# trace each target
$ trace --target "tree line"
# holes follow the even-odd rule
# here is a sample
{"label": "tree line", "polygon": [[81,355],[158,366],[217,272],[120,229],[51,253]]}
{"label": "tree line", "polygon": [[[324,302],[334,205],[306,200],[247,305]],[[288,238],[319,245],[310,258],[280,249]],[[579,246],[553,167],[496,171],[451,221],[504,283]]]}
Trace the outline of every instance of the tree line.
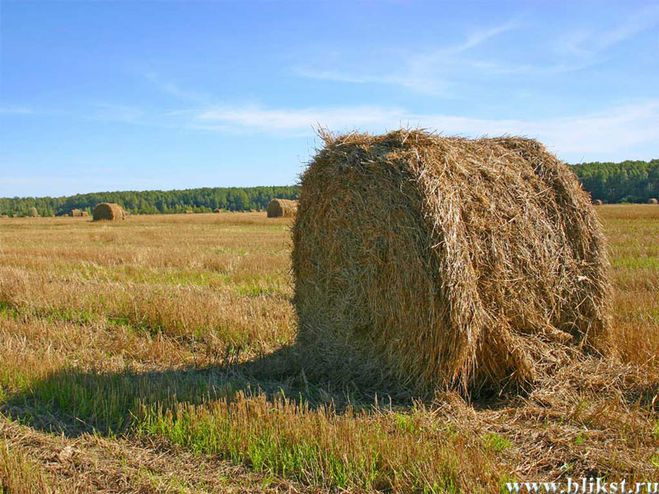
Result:
{"label": "tree line", "polygon": [[[299,186],[262,186],[260,187],[204,188],[163,191],[131,191],[90,193],[59,197],[19,198],[0,198],[0,214],[12,216],[29,216],[34,207],[40,216],[67,215],[75,208],[92,213],[94,206],[100,202],[116,202],[131,214],[156,214],[181,213],[190,210],[194,212],[212,212],[218,209],[230,211],[264,210],[272,198],[298,199]],[[594,162],[577,164],[572,167],[585,190],[590,193],[593,199],[600,199],[606,203],[645,203],[651,198],[659,198],[659,158],[648,161],[626,161],[618,163],[602,162]]]}
{"label": "tree line", "polygon": [[592,199],[599,199],[606,203],[644,203],[653,198],[659,198],[659,159],[654,159],[648,162],[644,161],[624,161],[619,163],[603,162],[593,162],[574,165],[573,169],[578,177],[584,189],[591,194]]}
{"label": "tree line", "polygon": [[298,199],[299,186],[262,186],[243,188],[204,188],[163,191],[130,191],[90,193],[59,197],[19,198],[0,198],[0,213],[12,216],[29,216],[32,208],[36,208],[40,216],[57,216],[68,215],[74,208],[91,213],[98,202],[113,202],[118,204],[125,210],[133,214],[157,214],[180,213],[191,211],[198,213],[212,212],[218,209],[229,211],[264,210],[272,198]]}

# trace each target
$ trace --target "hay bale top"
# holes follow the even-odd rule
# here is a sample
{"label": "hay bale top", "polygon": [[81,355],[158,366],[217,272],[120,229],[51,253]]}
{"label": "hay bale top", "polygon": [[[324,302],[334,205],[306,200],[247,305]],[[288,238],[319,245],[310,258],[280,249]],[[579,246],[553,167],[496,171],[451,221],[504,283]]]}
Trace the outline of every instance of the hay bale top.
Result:
{"label": "hay bale top", "polygon": [[292,200],[277,198],[273,198],[270,202],[267,208],[267,217],[294,217],[297,211],[298,203],[296,200]]}
{"label": "hay bale top", "polygon": [[596,206],[600,206],[603,205],[603,201],[599,199],[596,199],[592,201],[592,204]]}
{"label": "hay bale top", "polygon": [[325,136],[325,147],[320,150],[302,176],[299,205],[293,230],[292,266],[295,279],[295,302],[299,323],[298,341],[307,372],[323,369],[356,379],[390,379],[425,395],[454,385],[461,389],[500,389],[511,384],[526,387],[545,372],[568,360],[583,347],[606,349],[608,342],[608,285],[604,242],[598,220],[573,172],[536,141],[520,138],[463,139],[439,137],[422,131],[399,131],[380,136],[352,134],[337,137]]}
{"label": "hay bale top", "polygon": [[115,203],[110,203],[104,202],[99,204],[94,208],[93,215],[93,221],[106,220],[123,220],[125,217],[123,210],[119,205]]}
{"label": "hay bale top", "polygon": [[658,204],[659,202],[659,200],[655,198],[652,198],[648,200],[648,204]]}

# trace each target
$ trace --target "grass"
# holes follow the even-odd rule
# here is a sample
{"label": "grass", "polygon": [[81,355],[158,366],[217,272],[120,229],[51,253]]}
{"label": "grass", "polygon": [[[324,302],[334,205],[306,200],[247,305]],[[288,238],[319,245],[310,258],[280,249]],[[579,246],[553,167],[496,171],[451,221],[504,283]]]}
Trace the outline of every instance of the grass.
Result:
{"label": "grass", "polygon": [[[336,385],[331,379],[310,378],[296,364],[294,342],[297,329],[291,298],[289,219],[266,219],[263,213],[211,215],[134,216],[122,223],[99,225],[82,218],[20,219],[0,221],[0,492],[66,492],[69,484],[82,493],[130,486],[134,492],[320,492],[329,490],[415,492],[498,492],[508,479],[539,480],[595,475],[645,481],[658,476],[659,420],[657,413],[659,362],[659,207],[632,205],[598,207],[609,239],[615,294],[613,325],[620,363],[590,359],[586,366],[558,369],[555,383],[542,383],[535,392],[512,402],[496,400],[472,403],[453,393],[441,394],[430,404],[387,395],[387,390]],[[69,447],[76,452],[71,458],[61,453]]]}
{"label": "grass", "polygon": [[10,450],[9,445],[6,441],[0,439],[0,494],[21,494],[31,492],[43,492],[44,494],[57,492],[52,487],[43,471],[38,464],[31,460],[23,453]]}

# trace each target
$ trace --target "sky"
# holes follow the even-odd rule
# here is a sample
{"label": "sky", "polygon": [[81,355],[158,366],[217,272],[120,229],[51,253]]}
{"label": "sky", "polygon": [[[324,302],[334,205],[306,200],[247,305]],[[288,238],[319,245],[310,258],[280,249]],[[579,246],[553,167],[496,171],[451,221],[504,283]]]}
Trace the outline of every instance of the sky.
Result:
{"label": "sky", "polygon": [[294,184],[320,144],[316,131],[319,126],[338,133],[356,130],[378,133],[403,127],[422,127],[444,135],[477,136],[522,135],[538,139],[567,163],[659,158],[659,1],[580,2],[566,1],[475,2],[471,1],[205,1],[112,1],[0,1],[0,197],[60,195],[99,191]]}

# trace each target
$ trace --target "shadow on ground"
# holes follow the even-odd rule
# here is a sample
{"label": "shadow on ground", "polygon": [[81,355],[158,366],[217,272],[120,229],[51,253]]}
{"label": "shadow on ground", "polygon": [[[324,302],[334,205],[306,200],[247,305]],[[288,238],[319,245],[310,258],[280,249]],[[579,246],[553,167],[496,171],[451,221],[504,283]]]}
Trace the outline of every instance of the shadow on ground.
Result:
{"label": "shadow on ground", "polygon": [[[66,369],[54,373],[0,402],[0,412],[36,429],[73,437],[85,433],[118,434],[128,430],[142,409],[157,407],[164,413],[182,403],[196,404],[219,399],[230,399],[237,394],[251,395],[264,394],[271,401],[287,400],[305,404],[308,408],[329,407],[336,413],[342,414],[348,407],[370,411],[389,409],[403,410],[411,407],[418,398],[409,390],[371,372],[363,373],[346,355],[335,369],[316,365],[308,365],[303,368],[304,356],[298,346],[289,346],[247,362],[237,363],[228,358],[224,364],[205,367],[191,367],[160,371],[138,372],[129,370],[118,372],[101,372]],[[624,400],[626,404],[653,408],[658,392],[657,383],[641,383],[632,378],[624,388]],[[472,396],[470,401],[475,410],[498,409],[526,403],[524,396],[484,393],[479,396]]]}
{"label": "shadow on ground", "polygon": [[296,346],[290,346],[247,362],[159,371],[85,372],[75,369],[61,370],[31,385],[28,390],[9,396],[0,406],[0,412],[36,429],[73,437],[85,433],[117,434],[127,430],[142,407],[159,406],[164,412],[180,403],[200,404],[205,401],[228,398],[236,394],[265,394],[271,400],[285,399],[304,403],[313,408],[329,406],[338,413],[342,413],[348,405],[355,409],[407,408],[413,404],[412,395],[406,390],[381,380],[374,384],[372,379],[361,383],[358,375],[338,382],[331,372],[313,375],[303,371]]}

